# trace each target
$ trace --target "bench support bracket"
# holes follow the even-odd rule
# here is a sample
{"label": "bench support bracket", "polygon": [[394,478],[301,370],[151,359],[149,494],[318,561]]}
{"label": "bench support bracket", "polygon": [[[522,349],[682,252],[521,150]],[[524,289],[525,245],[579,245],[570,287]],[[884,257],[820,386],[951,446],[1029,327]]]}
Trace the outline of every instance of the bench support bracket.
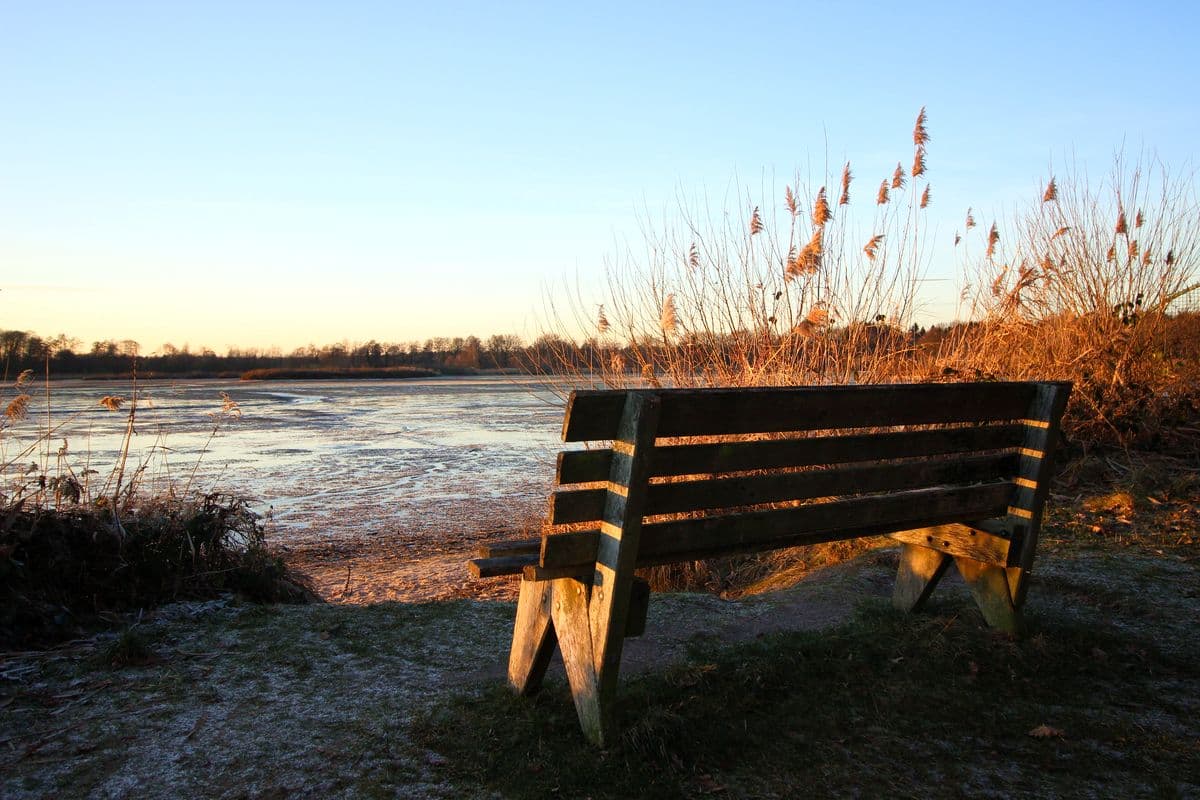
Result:
{"label": "bench support bracket", "polygon": [[531,695],[539,689],[557,644],[557,636],[551,621],[552,581],[521,581],[516,618],[508,668],[508,678],[511,686],[519,695]]}
{"label": "bench support bracket", "polygon": [[897,609],[907,612],[914,612],[921,608],[937,586],[953,559],[947,554],[920,545],[904,544],[901,553],[900,562],[893,594],[893,604]]}

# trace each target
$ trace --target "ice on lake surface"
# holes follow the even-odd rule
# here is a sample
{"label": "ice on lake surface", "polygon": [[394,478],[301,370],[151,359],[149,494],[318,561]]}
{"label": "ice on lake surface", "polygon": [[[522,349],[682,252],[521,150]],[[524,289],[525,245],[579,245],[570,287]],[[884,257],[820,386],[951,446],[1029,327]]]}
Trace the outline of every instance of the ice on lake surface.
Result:
{"label": "ice on lake surface", "polygon": [[[240,382],[235,380],[157,381],[139,384],[135,429],[127,474],[144,462],[148,488],[169,478],[178,487],[236,492],[254,498],[256,510],[271,512],[274,540],[285,544],[379,536],[414,543],[444,534],[449,539],[501,523],[506,517],[540,508],[552,480],[562,418],[562,399],[540,379],[487,376],[395,381],[288,381]],[[51,384],[51,421],[59,426],[51,450],[68,441],[68,459],[78,474],[89,465],[106,478],[117,457],[128,416],[129,383],[64,381]],[[6,460],[14,456],[22,435],[45,423],[45,398],[36,396],[29,417],[8,439]],[[241,416],[217,420],[224,392],[237,404]],[[98,404],[104,394],[125,398],[120,412],[107,411]]]}

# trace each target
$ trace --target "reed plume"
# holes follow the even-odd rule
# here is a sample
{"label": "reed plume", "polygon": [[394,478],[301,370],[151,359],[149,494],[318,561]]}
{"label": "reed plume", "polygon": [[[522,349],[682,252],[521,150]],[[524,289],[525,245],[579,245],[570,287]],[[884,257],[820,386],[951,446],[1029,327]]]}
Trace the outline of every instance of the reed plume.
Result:
{"label": "reed plume", "polygon": [[600,303],[599,307],[596,326],[599,333],[604,334],[609,330],[610,326],[609,320],[607,318],[604,309],[604,305]]}
{"label": "reed plume", "polygon": [[4,413],[5,418],[11,421],[21,420],[26,418],[28,411],[28,406],[31,399],[30,395],[24,393],[17,396],[8,404]]}
{"label": "reed plume", "polygon": [[1124,211],[1120,209],[1115,228],[1115,235],[1127,235],[1127,226],[1126,217]]}
{"label": "reed plume", "polygon": [[821,328],[828,324],[830,316],[828,311],[823,307],[818,305],[813,307],[802,321],[797,324],[792,330],[793,333],[802,337],[811,339],[815,337]]}
{"label": "reed plume", "polygon": [[675,295],[671,293],[667,295],[663,304],[660,319],[660,327],[664,334],[671,334],[676,330],[677,324],[677,318],[675,304]]}
{"label": "reed plume", "polygon": [[819,269],[823,253],[823,228],[817,227],[809,241],[800,252],[798,259],[798,267],[801,272],[809,274],[814,273]]}
{"label": "reed plume", "polygon": [[884,236],[883,234],[877,234],[872,236],[866,245],[864,246],[863,251],[868,259],[869,260],[874,261],[876,257],[878,248],[883,240]]}
{"label": "reed plume", "polygon": [[995,247],[999,241],[999,233],[995,222],[994,222],[988,234],[988,243],[986,253],[987,259],[992,259],[994,254]]}
{"label": "reed plume", "polygon": [[850,201],[849,189],[852,177],[850,162],[846,162],[843,169],[841,181],[841,190],[838,205],[847,205]]}
{"label": "reed plume", "polygon": [[798,206],[796,198],[791,187],[787,186],[785,189],[785,204],[788,210],[793,217],[798,216]]}
{"label": "reed plume", "polygon": [[906,183],[905,174],[901,164],[898,163],[891,180],[891,188],[897,190],[903,187]]}
{"label": "reed plume", "polygon": [[124,401],[123,398],[115,396],[105,396],[100,399],[98,404],[110,411],[119,411]]}
{"label": "reed plume", "polygon": [[917,117],[913,132],[913,137],[914,145],[918,148],[924,148],[930,140],[926,125],[927,125],[927,116],[926,109],[923,105]]}
{"label": "reed plume", "polygon": [[1143,212],[1139,209],[1136,214],[1135,221],[1135,228],[1141,228],[1144,223],[1144,217]]}
{"label": "reed plume", "polygon": [[931,199],[931,193],[930,186],[926,185],[922,193],[919,205],[921,209],[927,208]]}
{"label": "reed plume", "polygon": [[1050,240],[1053,241],[1059,238],[1063,235],[1070,230],[1070,226],[1063,226],[1058,228],[1052,236]]}
{"label": "reed plume", "polygon": [[823,227],[833,216],[826,199],[826,189],[823,185],[818,192],[814,204],[812,222],[815,227]]}
{"label": "reed plume", "polygon": [[693,269],[699,268],[700,262],[700,256],[697,245],[693,242],[690,248],[688,258],[688,265]]}
{"label": "reed plume", "polygon": [[911,175],[915,178],[923,175],[926,171],[925,150],[919,148],[915,153]]}
{"label": "reed plume", "polygon": [[975,220],[972,214],[972,209],[969,207],[966,215],[965,226],[968,231],[972,228],[976,226]]}
{"label": "reed plume", "polygon": [[760,214],[759,207],[755,206],[752,213],[749,227],[751,236],[755,235],[763,231],[764,227]]}
{"label": "reed plume", "polygon": [[1004,292],[1005,282],[1009,267],[1005,264],[992,283],[991,288],[992,295],[999,298]]}
{"label": "reed plume", "polygon": [[889,200],[888,180],[884,179],[881,183],[877,196],[876,201],[878,205],[886,204]]}
{"label": "reed plume", "polygon": [[1042,203],[1056,201],[1058,196],[1055,178],[1053,176],[1049,179],[1042,198]]}

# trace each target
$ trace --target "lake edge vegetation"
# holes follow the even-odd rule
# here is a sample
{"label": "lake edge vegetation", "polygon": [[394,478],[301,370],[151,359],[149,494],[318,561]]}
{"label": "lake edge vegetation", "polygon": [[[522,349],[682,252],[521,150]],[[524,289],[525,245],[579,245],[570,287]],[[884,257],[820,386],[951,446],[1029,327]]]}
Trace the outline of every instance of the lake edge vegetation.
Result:
{"label": "lake edge vegetation", "polygon": [[[256,602],[308,602],[317,598],[303,578],[292,573],[266,543],[264,522],[244,498],[198,487],[194,481],[204,450],[193,465],[176,476],[154,475],[154,488],[146,486],[151,454],[140,461],[130,458],[141,392],[135,380],[129,396],[105,395],[97,403],[109,412],[124,415],[125,432],[119,451],[106,473],[92,468],[90,457],[77,467],[67,458],[69,443],[57,435],[63,423],[30,419],[29,402],[35,379],[26,371],[7,387],[0,429],[0,650],[51,644],[102,626],[121,625],[126,617],[172,601],[210,598],[229,591]],[[236,402],[223,393],[220,409],[211,414],[214,437],[224,423],[242,414]],[[37,434],[18,441],[9,435],[14,425],[29,425]],[[47,406],[50,400],[50,382],[46,380]]]}

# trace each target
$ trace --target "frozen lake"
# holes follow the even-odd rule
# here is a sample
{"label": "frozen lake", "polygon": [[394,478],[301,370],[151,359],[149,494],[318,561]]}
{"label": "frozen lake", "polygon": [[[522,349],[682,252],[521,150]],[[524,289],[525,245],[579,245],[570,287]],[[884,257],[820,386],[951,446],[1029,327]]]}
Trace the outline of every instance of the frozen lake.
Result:
{"label": "frozen lake", "polygon": [[[254,498],[256,509],[271,515],[272,540],[285,545],[318,546],[382,537],[388,549],[410,547],[421,551],[500,524],[513,515],[540,511],[552,479],[562,417],[562,402],[543,379],[487,376],[395,381],[156,381],[139,384],[135,430],[126,474],[145,463],[144,485],[160,489],[165,480],[200,491],[227,490]],[[57,429],[48,457],[52,469],[63,438],[69,443],[66,458],[78,475],[90,466],[94,483],[108,476],[119,452],[132,386],[121,382],[61,381],[51,384],[50,421]],[[28,418],[6,433],[4,459],[11,460],[36,426],[46,429],[45,399],[37,389]],[[107,394],[125,399],[120,412],[105,410],[98,401]],[[213,416],[222,409],[222,391],[237,405],[240,415]]]}

